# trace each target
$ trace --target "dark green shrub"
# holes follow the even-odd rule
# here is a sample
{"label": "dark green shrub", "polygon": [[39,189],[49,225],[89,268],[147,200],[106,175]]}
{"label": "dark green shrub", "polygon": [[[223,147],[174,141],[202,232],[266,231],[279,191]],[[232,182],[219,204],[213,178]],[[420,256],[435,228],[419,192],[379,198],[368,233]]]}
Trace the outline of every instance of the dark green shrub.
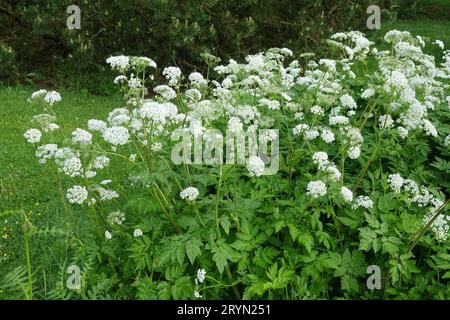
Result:
{"label": "dark green shrub", "polygon": [[[320,52],[324,47],[322,40],[333,32],[351,29],[361,29],[365,24],[368,1],[349,2],[345,1],[273,0],[232,0],[228,1],[206,0],[173,1],[163,0],[132,1],[128,0],[96,1],[77,1],[81,11],[81,30],[69,30],[66,25],[67,14],[66,9],[73,1],[53,0],[39,3],[23,0],[3,5],[0,9],[0,24],[5,27],[0,30],[0,38],[16,52],[18,66],[22,75],[32,72],[45,75],[46,81],[55,80],[55,72],[63,73],[62,77],[70,83],[83,81],[75,78],[80,74],[90,74],[99,70],[108,55],[120,53],[152,56],[163,65],[175,63],[185,70],[200,69],[204,64],[199,59],[201,53],[207,51],[220,57],[241,57],[251,52],[257,52],[269,47],[288,47],[297,52],[308,51]],[[1,78],[6,80],[7,74],[1,73]]]}

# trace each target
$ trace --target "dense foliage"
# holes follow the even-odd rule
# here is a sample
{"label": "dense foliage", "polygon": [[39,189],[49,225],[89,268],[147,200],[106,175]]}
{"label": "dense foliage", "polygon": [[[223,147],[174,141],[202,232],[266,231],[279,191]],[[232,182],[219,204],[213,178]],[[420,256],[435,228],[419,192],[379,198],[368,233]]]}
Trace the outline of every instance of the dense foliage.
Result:
{"label": "dense foliage", "polygon": [[[395,30],[387,33],[384,39],[390,50],[379,51],[360,32],[336,33],[329,41],[336,59],[317,59],[308,54],[299,55],[301,61],[294,60],[292,50],[274,48],[263,53],[247,56],[244,64],[233,60],[221,65],[213,55],[204,56],[208,67],[207,78],[196,72],[185,76],[178,67],[164,68],[160,74],[153,59],[131,56],[113,56],[106,61],[120,74],[114,81],[124,93],[126,105],[111,111],[106,120],[92,119],[58,140],[64,133],[58,112],[59,92],[43,90],[35,92],[30,99],[39,114],[33,117],[33,127],[24,134],[28,142],[37,146],[36,155],[40,162],[56,175],[55,188],[59,188],[67,224],[68,259],[59,266],[61,278],[46,286],[46,297],[60,298],[219,299],[232,298],[307,299],[330,298],[449,298],[449,217],[446,210],[449,196],[450,94],[447,82],[450,77],[450,54],[440,41],[427,42],[422,38]],[[246,164],[177,164],[172,161],[177,132],[188,133],[206,143],[215,139],[207,128],[251,133],[262,129],[270,130],[259,141],[279,141],[279,171],[272,175],[263,175],[267,154],[246,154]],[[72,291],[65,286],[66,268],[71,265],[79,266],[82,273],[81,288]],[[371,265],[378,265],[382,272],[382,289],[370,291],[366,286],[367,268]],[[28,270],[6,275],[5,279],[29,279],[23,287],[27,297],[33,296],[33,271],[28,264]],[[59,230],[42,230],[32,226],[24,215],[25,240],[37,234],[56,234]],[[441,50],[443,57],[439,62],[424,52],[430,48]],[[167,84],[159,84],[157,73],[166,78]]]}
{"label": "dense foliage", "polygon": [[[365,24],[367,5],[382,1],[352,1],[266,0],[262,1],[244,0],[230,0],[226,1],[210,0],[171,1],[165,0],[130,1],[126,0],[96,1],[85,0],[76,2],[81,10],[81,30],[69,30],[66,26],[66,21],[69,16],[65,9],[74,1],[62,0],[41,1],[38,5],[33,1],[4,1],[0,8],[0,80],[24,80],[64,84],[77,82],[96,91],[101,91],[98,85],[100,75],[96,71],[102,71],[105,56],[115,53],[126,52],[133,55],[153,55],[163,65],[175,63],[184,70],[202,69],[201,54],[207,51],[219,57],[243,57],[247,54],[269,47],[288,47],[299,52],[311,51],[320,52],[324,47],[323,40],[336,30],[357,29]],[[389,1],[385,1],[383,8],[390,9]]]}

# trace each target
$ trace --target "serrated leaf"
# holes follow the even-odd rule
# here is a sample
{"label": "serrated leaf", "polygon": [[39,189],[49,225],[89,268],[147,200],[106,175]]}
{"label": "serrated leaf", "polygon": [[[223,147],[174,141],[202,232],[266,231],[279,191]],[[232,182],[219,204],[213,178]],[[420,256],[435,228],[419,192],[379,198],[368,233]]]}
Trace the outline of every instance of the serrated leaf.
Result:
{"label": "serrated leaf", "polygon": [[196,238],[192,238],[187,241],[185,245],[186,251],[186,253],[191,264],[194,264],[196,258],[201,255],[201,248],[203,245],[201,241]]}
{"label": "serrated leaf", "polygon": [[224,269],[227,264],[227,260],[232,261],[237,257],[237,254],[232,247],[228,244],[221,240],[212,248],[213,256],[213,261],[215,262],[218,269],[220,273],[223,273]]}
{"label": "serrated leaf", "polygon": [[309,253],[311,253],[312,248],[314,244],[314,239],[310,233],[304,232],[306,233],[301,233],[297,238],[298,242],[304,246]]}
{"label": "serrated leaf", "polygon": [[288,226],[289,232],[293,241],[295,241],[299,235],[300,233],[300,231],[295,225],[291,224],[286,225]]}

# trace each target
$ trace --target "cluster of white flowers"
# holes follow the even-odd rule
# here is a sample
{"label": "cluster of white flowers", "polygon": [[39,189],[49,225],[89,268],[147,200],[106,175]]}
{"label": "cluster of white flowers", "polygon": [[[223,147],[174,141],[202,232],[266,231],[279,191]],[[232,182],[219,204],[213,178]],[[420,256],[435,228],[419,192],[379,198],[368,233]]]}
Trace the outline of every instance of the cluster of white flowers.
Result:
{"label": "cluster of white flowers", "polygon": [[169,101],[175,98],[176,96],[176,92],[170,86],[164,85],[158,85],[153,89],[155,93],[159,94],[163,99]]}
{"label": "cluster of white flowers", "polygon": [[55,144],[46,144],[41,146],[37,147],[35,154],[41,164],[45,164],[49,159],[53,158],[55,154],[59,147]]}
{"label": "cluster of white flowers", "polygon": [[88,126],[89,130],[93,131],[97,131],[102,132],[107,128],[107,123],[101,120],[91,119],[89,120],[88,121]]}
{"label": "cluster of white flowers", "polygon": [[390,174],[387,181],[391,188],[397,192],[400,192],[401,187],[403,186],[404,180],[398,173],[396,174]]}
{"label": "cluster of white flowers", "polygon": [[318,181],[310,181],[307,186],[307,194],[311,196],[313,198],[317,198],[323,196],[325,196],[327,192],[326,184],[322,181],[320,180],[316,180]]}
{"label": "cluster of white flowers", "polygon": [[63,161],[60,170],[70,177],[75,177],[81,175],[82,165],[81,161],[78,157],[74,156],[68,158]]}
{"label": "cluster of white flowers", "polygon": [[105,235],[105,239],[108,240],[112,239],[112,233],[110,231],[106,230],[104,234]]}
{"label": "cluster of white flowers", "polygon": [[29,100],[30,101],[37,101],[37,100],[45,102],[47,105],[52,106],[56,103],[60,102],[61,100],[61,96],[58,92],[54,91],[48,91],[44,89],[42,89],[35,92],[33,92]]}
{"label": "cluster of white flowers", "polygon": [[344,186],[342,186],[340,192],[344,200],[344,201],[348,202],[352,202],[353,198],[353,192],[348,188]]}
{"label": "cluster of white flowers", "polygon": [[197,273],[196,281],[198,281],[198,283],[203,283],[205,279],[206,275],[206,271],[203,269],[199,269],[198,268]]}
{"label": "cluster of white flowers", "polygon": [[72,132],[72,142],[76,144],[78,144],[77,143],[86,145],[92,143],[92,134],[85,130],[78,128],[76,130]]}
{"label": "cluster of white flowers", "polygon": [[356,109],[357,107],[357,105],[353,97],[348,94],[344,94],[344,95],[340,97],[340,101],[343,107],[350,109]]}
{"label": "cluster of white flowers", "polygon": [[130,65],[130,61],[129,57],[122,55],[118,56],[113,56],[107,59],[106,62],[110,65],[113,70],[118,70],[122,72],[126,71],[129,67]]}
{"label": "cluster of white flowers", "polygon": [[358,196],[355,200],[352,206],[353,209],[356,209],[362,207],[366,209],[369,209],[373,207],[373,201],[367,196]]}
{"label": "cluster of white flowers", "polygon": [[47,90],[43,89],[41,89],[37,91],[32,93],[31,97],[30,98],[31,100],[35,100],[41,98],[42,98],[47,94]]}
{"label": "cluster of white flowers", "polygon": [[107,218],[108,223],[112,224],[112,225],[116,224],[118,225],[122,225],[125,220],[126,220],[125,215],[123,212],[119,211],[110,212]]}
{"label": "cluster of white flowers", "polygon": [[381,115],[379,118],[379,126],[381,129],[390,128],[393,126],[394,122],[391,117],[390,115]]}
{"label": "cluster of white flowers", "polygon": [[181,199],[185,199],[190,202],[193,201],[198,197],[199,193],[198,189],[194,187],[188,187],[186,188],[180,192],[180,195]]}
{"label": "cluster of white flowers", "polygon": [[188,77],[190,82],[194,85],[201,87],[206,86],[208,83],[209,82],[205,79],[204,78],[202,74],[198,72],[193,72]]}
{"label": "cluster of white flowers", "polygon": [[35,128],[27,130],[24,134],[24,136],[28,143],[34,144],[40,142],[42,135],[41,131]]}
{"label": "cluster of white flowers", "polygon": [[44,100],[47,103],[52,106],[54,104],[61,101],[61,97],[59,93],[55,91],[50,91],[45,95]]}
{"label": "cluster of white flowers", "polygon": [[414,203],[419,207],[423,207],[428,208],[428,212],[423,219],[423,224],[427,225],[436,214],[439,214],[431,224],[431,229],[436,235],[436,239],[440,241],[447,239],[449,235],[450,225],[450,216],[443,213],[438,212],[438,210],[443,211],[443,206],[444,202],[433,195],[427,187],[418,185],[414,180],[404,178],[399,174],[392,174],[388,176],[387,181],[390,187],[394,192],[403,194],[402,199],[409,204]]}
{"label": "cluster of white flowers", "polygon": [[253,156],[255,155],[251,156],[250,157],[247,162],[247,167],[250,176],[254,176],[258,177],[262,175],[264,173],[265,165],[263,161],[259,156]]}
{"label": "cluster of white flowers", "polygon": [[70,203],[74,204],[78,204],[80,205],[84,203],[88,196],[88,192],[86,188],[87,187],[76,185],[67,190],[66,196],[69,202]]}
{"label": "cluster of white flowers", "polygon": [[134,230],[133,235],[133,236],[137,238],[138,237],[144,236],[143,235],[143,231],[140,229],[138,228]]}
{"label": "cluster of white flowers", "polygon": [[335,182],[339,180],[341,177],[341,173],[334,162],[328,160],[328,155],[326,152],[320,151],[319,152],[315,152],[312,157],[314,163],[318,165],[318,171],[323,172],[327,174],[327,179],[331,181],[331,182]]}
{"label": "cluster of white flowers", "polygon": [[177,67],[168,67],[163,70],[163,74],[169,82],[169,85],[172,86],[176,86],[179,82],[181,80],[182,74],[181,70]]}
{"label": "cluster of white flowers", "polygon": [[[444,103],[444,86],[440,79],[450,77],[450,53],[445,53],[441,66],[437,66],[433,58],[423,52],[423,40],[413,37],[407,32],[391,31],[386,34],[385,40],[392,45],[392,51],[378,52],[361,32],[352,32],[333,34],[330,43],[341,49],[345,57],[341,59],[321,59],[316,61],[309,55],[300,56],[306,61],[304,70],[288,48],[275,48],[246,57],[243,64],[231,59],[226,64],[214,66],[214,71],[221,75],[221,80],[207,80],[199,72],[193,72],[185,79],[178,67],[166,67],[162,73],[168,82],[154,86],[155,97],[147,98],[146,79],[139,78],[144,68],[156,68],[156,63],[151,58],[121,56],[109,57],[106,62],[121,73],[114,81],[125,91],[126,107],[113,109],[105,120],[89,119],[86,130],[78,128],[73,132],[70,147],[59,147],[53,143],[36,147],[36,155],[42,164],[53,158],[62,172],[75,179],[90,178],[89,187],[78,185],[66,190],[69,203],[83,204],[88,198],[88,192],[100,196],[87,201],[89,205],[98,200],[112,200],[119,196],[118,192],[104,188],[110,182],[92,184],[97,171],[109,166],[110,159],[87,146],[100,137],[110,145],[113,154],[129,148],[116,148],[128,144],[131,149],[136,145],[138,149],[122,156],[135,166],[148,155],[141,155],[141,150],[149,151],[149,157],[165,155],[168,140],[180,133],[188,133],[211,142],[215,137],[206,130],[213,125],[225,125],[232,134],[244,131],[254,133],[262,129],[268,130],[260,136],[261,144],[280,138],[274,127],[279,124],[279,118],[296,120],[288,124],[294,152],[309,152],[317,169],[317,177],[306,186],[306,193],[314,199],[334,192],[353,208],[372,209],[373,201],[367,196],[358,196],[343,184],[344,164],[347,158],[354,160],[359,158],[364,147],[363,127],[372,118],[376,131],[383,129],[383,135],[394,135],[406,139],[413,133],[428,135],[429,140],[440,136],[432,120],[433,112]],[[388,184],[396,192],[406,191],[411,194],[410,201],[422,206],[431,206],[435,209],[438,201],[429,191],[398,175],[389,175]],[[370,56],[378,62],[369,79],[356,74],[354,63]],[[262,158],[252,155],[245,164],[250,176],[261,177],[264,173],[265,165]],[[59,93],[39,90],[30,97],[49,106],[61,100]],[[42,115],[36,127],[46,132],[58,129],[57,120],[50,115]],[[189,187],[180,192],[180,198],[192,202],[200,195],[197,188]],[[23,135],[31,143],[40,143],[42,134],[39,129],[30,129]],[[445,219],[438,219],[433,226],[441,235],[447,232]],[[366,87],[355,93],[349,84],[357,77]],[[146,180],[133,175],[133,185]],[[341,172],[337,167],[338,157],[342,157]],[[390,100],[379,103],[377,99],[389,96]],[[142,236],[142,230],[136,229],[133,236]],[[450,146],[450,135],[445,138],[445,144]],[[204,269],[201,275],[196,280],[204,279]],[[450,96],[446,102],[450,107]]]}
{"label": "cluster of white flowers", "polygon": [[279,110],[280,108],[280,102],[276,100],[271,100],[264,98],[262,99],[260,99],[259,102],[262,106],[265,106],[271,110]]}
{"label": "cluster of white flowers", "polygon": [[109,190],[102,187],[95,188],[98,193],[100,198],[100,200],[105,201],[111,200],[119,197],[119,195],[116,191],[112,190]]}
{"label": "cluster of white flowers", "polygon": [[122,145],[128,143],[130,136],[129,132],[127,128],[122,126],[115,126],[107,128],[103,131],[103,139],[107,142],[115,146]]}

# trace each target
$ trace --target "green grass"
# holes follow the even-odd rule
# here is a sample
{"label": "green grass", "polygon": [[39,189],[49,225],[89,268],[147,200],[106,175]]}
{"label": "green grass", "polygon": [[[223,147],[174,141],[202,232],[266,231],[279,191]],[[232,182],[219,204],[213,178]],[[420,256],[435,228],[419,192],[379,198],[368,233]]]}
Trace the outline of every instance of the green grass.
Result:
{"label": "green grass", "polygon": [[415,35],[420,35],[424,37],[428,37],[434,40],[438,39],[443,41],[446,45],[447,48],[450,48],[450,21],[438,20],[434,20],[426,18],[420,18],[422,19],[410,20],[405,20],[399,19],[392,21],[382,22],[382,27],[380,31],[383,34],[391,29],[395,29],[399,30],[408,31]]}
{"label": "green grass", "polygon": [[[30,252],[34,286],[38,289],[34,293],[34,298],[44,298],[47,294],[46,289],[52,288],[61,275],[61,270],[70,260],[70,251],[73,246],[68,230],[68,218],[61,205],[61,196],[55,184],[57,176],[48,168],[39,164],[34,154],[34,147],[28,144],[22,135],[30,126],[31,117],[40,112],[26,101],[34,90],[30,88],[19,87],[11,88],[0,87],[0,244],[0,279],[10,271],[18,278],[18,288],[28,283],[25,267],[27,262],[25,240],[22,227],[25,215],[35,230],[47,230],[42,236],[35,234],[30,239]],[[104,119],[111,109],[122,105],[122,98],[118,95],[110,97],[101,97],[70,91],[60,91],[63,101],[57,104],[58,124],[64,124],[63,130],[67,137],[78,126],[85,128],[88,119],[95,118]],[[0,297],[27,298],[26,290],[21,291],[16,288],[9,290],[0,283]],[[72,213],[78,226],[83,223],[82,215],[76,216],[77,212]]]}
{"label": "green grass", "polygon": [[[26,102],[33,90],[19,87],[20,88],[0,88],[0,126],[1,130],[0,141],[1,148],[0,159],[0,211],[19,208],[26,210],[34,209],[55,196],[51,187],[53,179],[47,175],[45,168],[38,163],[34,155],[33,147],[27,143],[23,137],[23,133],[31,127],[30,120],[33,115],[40,112]],[[62,102],[57,105],[57,110],[60,117],[58,122],[64,125],[63,129],[67,135],[78,126],[86,126],[88,119],[95,118],[104,119],[112,109],[121,105],[122,101],[120,96],[102,97],[68,91],[61,91]]]}

